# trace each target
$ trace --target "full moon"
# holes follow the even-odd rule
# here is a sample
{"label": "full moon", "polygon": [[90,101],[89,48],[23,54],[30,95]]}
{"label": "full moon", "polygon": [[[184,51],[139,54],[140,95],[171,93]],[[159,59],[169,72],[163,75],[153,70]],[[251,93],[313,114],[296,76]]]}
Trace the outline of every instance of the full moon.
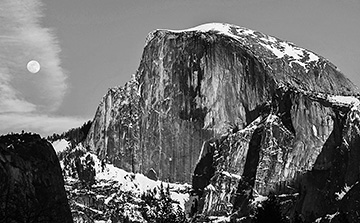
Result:
{"label": "full moon", "polygon": [[27,63],[27,67],[28,71],[34,74],[39,72],[40,70],[40,66],[39,62],[35,60],[32,60]]}

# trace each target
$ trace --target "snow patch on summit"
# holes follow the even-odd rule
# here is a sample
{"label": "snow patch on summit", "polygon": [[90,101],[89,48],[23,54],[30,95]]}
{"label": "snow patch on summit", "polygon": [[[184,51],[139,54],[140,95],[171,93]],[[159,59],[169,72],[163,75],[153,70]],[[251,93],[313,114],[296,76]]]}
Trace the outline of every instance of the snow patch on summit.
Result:
{"label": "snow patch on summit", "polygon": [[308,73],[311,63],[317,63],[321,58],[314,53],[306,49],[296,46],[292,43],[278,39],[278,38],[267,35],[263,33],[246,28],[234,25],[223,23],[208,23],[191,28],[182,30],[170,30],[168,29],[164,30],[160,29],[152,32],[148,35],[146,41],[146,46],[150,40],[154,38],[155,31],[165,31],[174,33],[191,32],[200,32],[204,33],[211,32],[215,32],[222,35],[230,37],[242,44],[256,50],[256,48],[261,48],[265,49],[270,52],[274,56],[269,59],[285,59],[289,62],[289,66],[292,68],[295,62],[299,65]]}

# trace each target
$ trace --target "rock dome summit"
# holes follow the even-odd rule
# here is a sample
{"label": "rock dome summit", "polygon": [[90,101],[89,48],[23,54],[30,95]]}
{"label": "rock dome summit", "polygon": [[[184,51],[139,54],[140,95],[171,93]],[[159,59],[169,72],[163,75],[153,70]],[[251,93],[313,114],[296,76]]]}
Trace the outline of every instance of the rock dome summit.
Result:
{"label": "rock dome summit", "polygon": [[357,200],[352,197],[338,196],[345,187],[351,185],[347,193],[356,193],[360,171],[358,167],[359,151],[356,146],[359,139],[359,97],[358,88],[338,70],[336,66],[320,55],[289,42],[252,30],[234,25],[219,23],[211,23],[184,30],[155,30],[148,35],[139,67],[132,79],[125,86],[111,88],[103,98],[97,110],[85,144],[102,159],[128,171],[147,174],[151,171],[161,180],[172,182],[191,182],[198,201],[197,213],[210,216],[220,213],[231,213],[239,218],[249,216],[249,208],[254,198],[274,193],[280,196],[287,205],[285,215],[292,219],[301,215],[304,219],[312,221],[330,214],[347,212],[352,223],[357,217],[355,209]]}

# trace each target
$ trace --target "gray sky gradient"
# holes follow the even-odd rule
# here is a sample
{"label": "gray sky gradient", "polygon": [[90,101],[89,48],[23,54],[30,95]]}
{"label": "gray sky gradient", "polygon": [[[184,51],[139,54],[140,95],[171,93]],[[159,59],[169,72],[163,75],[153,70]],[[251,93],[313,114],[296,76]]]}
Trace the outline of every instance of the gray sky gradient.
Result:
{"label": "gray sky gradient", "polygon": [[360,77],[358,73],[360,66],[360,49],[359,45],[360,35],[360,1],[352,0],[252,0],[243,1],[229,0],[198,0],[194,1],[156,0],[107,0],[103,1],[93,0],[47,0],[47,7],[45,24],[50,27],[54,27],[62,48],[62,58],[63,66],[69,73],[70,92],[66,97],[60,113],[64,115],[77,115],[92,118],[98,103],[109,87],[116,85],[123,85],[137,69],[141,56],[146,35],[151,31],[158,28],[181,29],[192,27],[206,22],[226,22],[257,30],[293,42],[302,47],[307,48],[327,58],[340,68],[353,82],[360,86]]}
{"label": "gray sky gradient", "polygon": [[[57,39],[50,29],[43,27],[40,23],[44,15],[42,9],[42,3],[38,0],[0,0],[0,108],[0,133],[6,133],[12,131],[30,130],[45,134],[51,131],[72,127],[81,124],[81,118],[65,117],[59,117],[56,112],[61,105],[67,90],[66,73],[60,65],[61,62],[59,57],[60,49]],[[26,66],[29,61],[35,59],[41,63],[41,71],[34,75],[27,70]]]}
{"label": "gray sky gradient", "polygon": [[[146,36],[152,30],[161,28],[178,29],[184,29],[210,22],[224,22],[238,25],[263,32],[294,43],[299,46],[306,48],[328,59],[337,66],[351,80],[360,87],[360,49],[359,45],[360,35],[360,1],[356,0],[218,0],[105,0],[43,0],[44,10],[40,25],[53,31],[49,34],[56,36],[59,48],[58,56],[61,63],[60,67],[65,73],[67,77],[66,91],[63,91],[62,103],[56,111],[44,115],[54,118],[58,117],[69,120],[68,125],[74,120],[74,125],[88,119],[92,119],[101,98],[110,87],[124,84],[138,68]],[[25,86],[21,85],[24,91],[32,92]],[[54,131],[46,129],[43,134]]]}

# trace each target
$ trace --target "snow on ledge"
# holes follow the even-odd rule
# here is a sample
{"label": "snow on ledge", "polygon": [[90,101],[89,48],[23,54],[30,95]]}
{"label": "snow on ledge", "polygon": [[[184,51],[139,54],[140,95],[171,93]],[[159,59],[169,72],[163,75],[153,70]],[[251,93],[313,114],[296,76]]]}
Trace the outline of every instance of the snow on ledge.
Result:
{"label": "snow on ledge", "polygon": [[[338,214],[339,216],[339,212],[335,212],[334,214],[327,214],[324,219],[328,220],[330,221],[328,222],[331,222],[333,218],[337,216]],[[320,223],[323,219],[321,216],[320,218],[316,219],[315,222],[316,223]]]}
{"label": "snow on ledge", "polygon": [[239,180],[243,177],[239,176],[241,175],[229,173],[228,171],[223,171],[220,173],[230,178],[234,178]]}
{"label": "snow on ledge", "polygon": [[209,216],[209,220],[213,223],[221,223],[230,222],[231,218],[230,220],[230,216]]}
{"label": "snow on ledge", "polygon": [[344,197],[352,188],[353,187],[360,182],[356,182],[354,185],[350,186],[349,187],[346,183],[343,189],[339,192],[337,192],[335,193],[336,199],[337,201],[338,199],[338,201],[343,199]]}
{"label": "snow on ledge", "polygon": [[334,96],[328,96],[328,101],[331,103],[336,104],[343,105],[353,108],[351,109],[355,109],[360,107],[360,100],[357,98],[353,96],[341,96],[338,95]]}

